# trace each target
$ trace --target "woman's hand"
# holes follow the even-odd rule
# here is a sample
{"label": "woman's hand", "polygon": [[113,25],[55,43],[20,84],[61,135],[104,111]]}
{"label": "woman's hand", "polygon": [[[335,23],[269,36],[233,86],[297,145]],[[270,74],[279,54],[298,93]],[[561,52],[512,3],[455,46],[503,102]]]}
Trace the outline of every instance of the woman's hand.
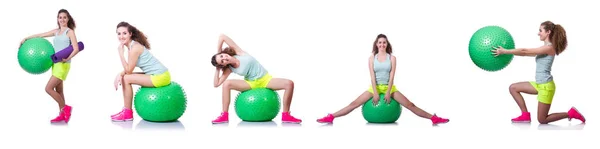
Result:
{"label": "woman's hand", "polygon": [[494,47],[494,50],[491,50],[494,56],[496,56],[496,57],[502,54],[505,54],[506,52],[506,51],[503,47],[499,46],[498,47]]}
{"label": "woman's hand", "polygon": [[120,86],[122,81],[123,77],[122,73],[119,73],[116,77],[114,81],[115,90],[118,90],[118,86]]}
{"label": "woman's hand", "polygon": [[389,104],[391,101],[391,95],[389,92],[385,94],[384,98],[387,104]]}
{"label": "woman's hand", "polygon": [[124,43],[120,43],[118,47],[118,50],[121,55],[124,51],[124,48],[125,44]]}
{"label": "woman's hand", "polygon": [[378,93],[375,92],[373,95],[372,99],[373,105],[377,105],[380,99],[380,95],[379,97]]}

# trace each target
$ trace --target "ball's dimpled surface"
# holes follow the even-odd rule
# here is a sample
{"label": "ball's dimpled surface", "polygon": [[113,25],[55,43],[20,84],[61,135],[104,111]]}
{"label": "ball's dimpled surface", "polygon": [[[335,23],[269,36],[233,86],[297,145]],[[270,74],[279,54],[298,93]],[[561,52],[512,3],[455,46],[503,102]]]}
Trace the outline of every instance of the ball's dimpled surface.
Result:
{"label": "ball's dimpled surface", "polygon": [[244,121],[257,122],[271,121],[273,119],[277,116],[280,109],[280,99],[278,93],[270,89],[266,88],[259,88],[257,89],[253,89],[242,92],[237,96],[234,104],[236,113],[238,117]]}
{"label": "ball's dimpled surface", "polygon": [[141,118],[148,121],[161,122],[175,121],[181,117],[184,113],[186,109],[187,100],[186,94],[184,90],[181,85],[175,82],[171,82],[169,85],[162,87],[155,88],[153,87],[142,87],[137,91],[135,95],[134,104],[136,111]]}
{"label": "ball's dimpled surface", "polygon": [[484,70],[489,71],[498,71],[504,68],[509,65],[512,60],[514,56],[510,54],[505,54],[495,57],[492,52],[493,48],[500,46],[506,49],[514,49],[515,45],[514,41],[511,35],[508,31],[501,27],[497,26],[486,26],[476,31],[472,36],[469,43],[469,54],[471,59],[475,65]]}
{"label": "ball's dimpled surface", "polygon": [[397,101],[392,98],[389,104],[385,103],[384,94],[380,94],[380,99],[377,105],[373,105],[373,98],[370,99],[362,105],[362,113],[363,117],[367,122],[372,123],[391,123],[396,122],[399,118],[402,111],[402,107]]}
{"label": "ball's dimpled surface", "polygon": [[53,64],[52,60],[50,56],[55,53],[55,51],[51,43],[47,40],[43,38],[32,38],[25,41],[21,46],[18,51],[18,62],[22,69],[31,74],[40,74],[44,73],[50,69]]}

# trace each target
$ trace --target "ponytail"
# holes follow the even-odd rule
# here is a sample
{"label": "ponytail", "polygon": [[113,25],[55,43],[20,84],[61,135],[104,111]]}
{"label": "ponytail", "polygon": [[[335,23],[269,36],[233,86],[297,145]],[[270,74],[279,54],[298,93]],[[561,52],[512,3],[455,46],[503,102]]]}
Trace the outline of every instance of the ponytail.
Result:
{"label": "ponytail", "polygon": [[556,55],[558,55],[563,52],[566,48],[568,44],[566,33],[565,29],[559,24],[555,24],[549,21],[546,21],[541,24],[542,25],[543,25],[545,30],[550,31],[549,39],[552,44],[553,48],[555,49]]}

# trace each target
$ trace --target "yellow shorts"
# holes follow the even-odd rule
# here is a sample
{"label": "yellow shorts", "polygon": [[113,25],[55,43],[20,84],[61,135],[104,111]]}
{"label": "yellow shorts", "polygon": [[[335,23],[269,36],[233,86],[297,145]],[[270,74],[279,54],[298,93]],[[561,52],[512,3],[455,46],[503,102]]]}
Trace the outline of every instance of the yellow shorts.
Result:
{"label": "yellow shorts", "polygon": [[[377,90],[379,94],[384,94],[386,93],[388,89],[388,85],[386,85],[380,84],[382,85],[377,85]],[[394,92],[399,91],[397,90],[395,85],[392,85],[392,90],[391,88],[390,94]],[[373,88],[371,87],[369,87],[368,91],[373,94],[374,92],[373,93]]]}
{"label": "yellow shorts", "polygon": [[531,84],[538,92],[537,98],[539,102],[547,104],[551,104],[555,93],[555,89],[556,89],[554,81],[552,81],[542,84],[538,84],[534,81],[530,81]]}
{"label": "yellow shorts", "polygon": [[52,66],[52,76],[54,76],[62,80],[63,81],[65,81],[69,72],[70,68],[70,63],[58,62],[59,63],[54,63]]}
{"label": "yellow shorts", "polygon": [[262,77],[256,80],[244,80],[250,85],[251,89],[262,88],[266,88],[268,84],[272,78],[273,77],[269,74],[267,74]]}
{"label": "yellow shorts", "polygon": [[169,71],[167,71],[161,74],[151,75],[151,79],[152,83],[155,87],[161,87],[169,85],[171,82],[171,77]]}

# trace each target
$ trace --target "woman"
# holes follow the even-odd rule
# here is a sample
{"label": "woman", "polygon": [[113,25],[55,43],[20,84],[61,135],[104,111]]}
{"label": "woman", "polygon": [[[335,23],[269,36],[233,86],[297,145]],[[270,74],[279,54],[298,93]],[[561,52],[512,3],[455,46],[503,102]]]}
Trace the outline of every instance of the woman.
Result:
{"label": "woman", "polygon": [[391,98],[395,99],[399,103],[417,115],[424,118],[430,119],[434,125],[436,124],[445,123],[449,121],[448,119],[438,117],[438,116],[428,113],[416,106],[401,93],[398,91],[393,83],[394,82],[396,63],[396,57],[392,55],[392,47],[388,40],[386,35],[382,34],[379,34],[373,44],[373,55],[370,56],[369,60],[369,64],[371,87],[351,103],[340,110],[332,114],[329,114],[323,118],[317,119],[317,122],[322,123],[333,123],[333,119],[346,115],[355,109],[361,106],[370,99],[373,98],[373,104],[377,104],[380,99],[380,94],[385,94],[384,99],[386,103],[390,103]]}
{"label": "woman", "polygon": [[[116,76],[114,84],[117,90],[120,83],[123,89],[124,103],[124,108],[118,113],[111,116],[113,121],[129,121],[133,120],[132,101],[133,97],[132,84],[139,85],[145,87],[161,87],[169,85],[171,81],[170,73],[166,67],[156,58],[149,52],[150,46],[146,36],[139,30],[135,27],[126,22],[120,22],[117,26],[117,34],[120,42],[118,49],[121,63],[124,70]],[[124,49],[126,46],[128,50],[128,58],[124,58]],[[144,72],[132,72],[137,66]]]}
{"label": "woman", "polygon": [[512,122],[530,122],[531,118],[521,93],[537,94],[538,104],[538,120],[540,124],[545,124],[566,118],[570,120],[573,118],[578,119],[585,123],[585,119],[582,114],[578,112],[576,108],[573,107],[567,112],[548,114],[552,102],[556,87],[551,74],[551,68],[554,61],[554,58],[565,50],[567,46],[567,40],[566,33],[563,27],[550,21],[546,21],[540,24],[538,36],[540,40],[545,42],[543,46],[536,48],[518,48],[510,50],[507,50],[501,47],[497,47],[491,52],[496,56],[504,54],[511,54],[519,56],[536,56],[536,70],[535,81],[520,82],[511,84],[509,89],[510,93],[516,102],[522,112],[520,116],[512,119]]}
{"label": "woman", "polygon": [[68,11],[64,9],[58,11],[57,21],[58,27],[49,31],[44,33],[37,34],[24,38],[21,42],[22,45],[27,39],[33,38],[37,38],[54,37],[53,43],[53,47],[57,53],[66,48],[72,44],[73,48],[73,52],[69,56],[68,58],[64,59],[60,62],[54,63],[52,66],[52,75],[49,80],[44,90],[58,103],[59,108],[59,112],[58,116],[51,120],[51,123],[62,122],[66,122],[67,124],[70,119],[72,107],[68,105],[66,105],[64,93],[64,87],[63,83],[66,79],[70,68],[71,59],[79,52],[75,30],[76,25],[74,20]]}
{"label": "woman", "polygon": [[[292,80],[281,78],[273,78],[263,66],[253,57],[239,47],[232,39],[227,36],[222,34],[219,39],[218,46],[218,54],[213,55],[211,61],[212,65],[216,67],[216,70],[214,80],[214,86],[215,88],[223,85],[222,100],[222,112],[219,117],[212,121],[212,123],[228,123],[228,113],[230,101],[230,93],[232,89],[242,92],[247,90],[259,88],[267,88],[275,90],[285,90],[283,98],[283,103],[282,122],[287,123],[301,123],[301,120],[292,116],[289,111],[292,99],[294,88],[294,84]],[[233,72],[244,77],[244,80],[227,80],[227,77]],[[223,43],[225,43],[229,46],[222,50]],[[222,70],[222,76],[218,76]]]}

